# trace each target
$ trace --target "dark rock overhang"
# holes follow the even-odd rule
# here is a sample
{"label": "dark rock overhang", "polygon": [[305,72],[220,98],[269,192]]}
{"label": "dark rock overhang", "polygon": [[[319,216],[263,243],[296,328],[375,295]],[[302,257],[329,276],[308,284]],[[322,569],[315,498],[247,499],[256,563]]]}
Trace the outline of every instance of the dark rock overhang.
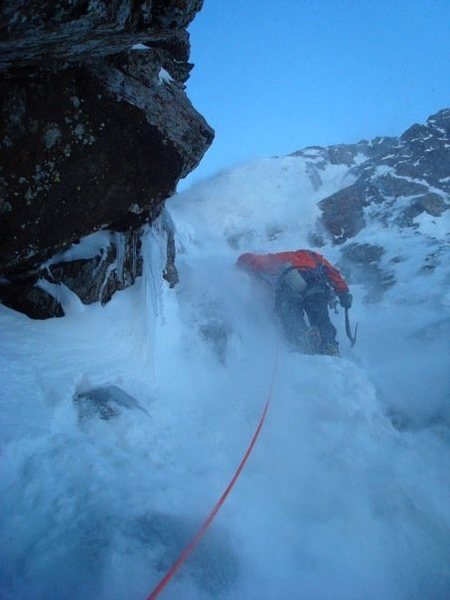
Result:
{"label": "dark rock overhang", "polygon": [[188,61],[190,49],[186,28],[202,5],[202,0],[90,1],[25,3],[14,0],[0,7],[0,92],[2,116],[0,133],[0,276],[13,279],[20,273],[21,281],[52,256],[94,231],[107,228],[117,231],[133,230],[154,219],[159,213],[165,199],[174,193],[178,181],[196,167],[213,139],[213,131],[188,100],[184,84],[192,67]]}

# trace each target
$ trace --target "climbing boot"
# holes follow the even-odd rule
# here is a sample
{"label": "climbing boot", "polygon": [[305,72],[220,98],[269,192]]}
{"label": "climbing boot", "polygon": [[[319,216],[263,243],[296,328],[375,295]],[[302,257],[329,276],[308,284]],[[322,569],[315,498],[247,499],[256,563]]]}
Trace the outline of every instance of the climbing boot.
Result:
{"label": "climbing boot", "polygon": [[302,338],[303,349],[304,353],[309,354],[316,354],[320,353],[321,339],[320,333],[318,327],[312,326],[307,328]]}
{"label": "climbing boot", "polygon": [[321,354],[325,355],[334,356],[340,357],[339,349],[339,345],[335,342],[330,342],[323,344],[321,348]]}

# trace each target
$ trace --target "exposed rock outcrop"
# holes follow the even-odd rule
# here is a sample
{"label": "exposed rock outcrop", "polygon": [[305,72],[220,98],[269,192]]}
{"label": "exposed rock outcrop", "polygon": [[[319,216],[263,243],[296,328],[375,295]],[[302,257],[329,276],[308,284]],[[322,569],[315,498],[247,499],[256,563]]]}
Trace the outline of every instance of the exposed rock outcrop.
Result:
{"label": "exposed rock outcrop", "polygon": [[[375,138],[371,143],[361,142],[343,154],[334,153],[342,164],[349,164],[348,160],[360,153],[360,159],[354,165],[351,172],[356,180],[353,184],[322,200],[319,205],[322,210],[322,222],[336,244],[340,244],[353,237],[371,220],[376,220],[383,226],[396,225],[414,227],[414,219],[423,213],[433,216],[439,216],[450,207],[450,109],[445,109],[430,117],[424,125],[414,125],[398,138]],[[329,154],[333,148],[324,149]]]}
{"label": "exposed rock outcrop", "polygon": [[142,274],[142,258],[140,252],[141,244],[139,232],[131,231],[126,233],[118,233],[112,234],[110,243],[91,258],[87,258],[58,262],[49,266],[40,274],[41,278],[55,284],[63,284],[76,294],[85,305],[100,301],[102,305],[107,303],[115,292],[126,288],[134,283],[137,277]]}
{"label": "exposed rock outcrop", "polygon": [[[192,106],[185,93],[184,84],[189,75],[189,37],[185,29],[202,5],[202,0],[89,1],[24,3],[14,0],[0,7],[0,91],[2,118],[0,133],[0,273],[3,278],[0,293],[14,307],[15,283],[20,276],[21,290],[32,290],[42,263],[88,234],[101,229],[136,232],[142,224],[158,216],[165,199],[173,193],[179,180],[195,168],[213,139],[213,131]],[[57,277],[78,279],[78,288],[91,288],[84,296],[92,299],[95,287],[88,284],[96,265],[79,262],[63,269],[66,274]],[[32,316],[37,315],[22,302],[15,307]],[[121,286],[110,282],[106,287],[108,296]],[[61,313],[50,310],[38,310],[41,317]],[[104,265],[105,256],[96,258]]]}
{"label": "exposed rock outcrop", "polygon": [[408,260],[408,251],[400,245],[395,251],[389,251],[382,245],[391,235],[388,229],[396,230],[399,239],[407,240],[413,235],[423,235],[426,239],[427,251],[413,261],[422,276],[428,276],[444,264],[448,253],[448,242],[442,234],[446,227],[450,205],[450,109],[444,109],[428,118],[425,124],[411,126],[401,137],[377,137],[371,141],[363,140],[354,144],[346,144],[327,147],[311,146],[290,155],[299,158],[299,168],[303,168],[317,196],[324,190],[318,202],[321,212],[315,230],[310,232],[309,239],[312,246],[321,247],[329,240],[340,247],[341,258],[339,264],[351,283],[364,284],[367,290],[366,301],[373,302],[380,300],[395,282],[398,266]]}
{"label": "exposed rock outcrop", "polygon": [[78,391],[75,395],[73,399],[78,411],[79,421],[82,422],[95,417],[104,420],[109,420],[120,415],[125,410],[139,410],[148,415],[147,411],[141,407],[137,400],[131,396],[119,387],[114,385],[107,385],[107,386],[92,388],[85,391]]}

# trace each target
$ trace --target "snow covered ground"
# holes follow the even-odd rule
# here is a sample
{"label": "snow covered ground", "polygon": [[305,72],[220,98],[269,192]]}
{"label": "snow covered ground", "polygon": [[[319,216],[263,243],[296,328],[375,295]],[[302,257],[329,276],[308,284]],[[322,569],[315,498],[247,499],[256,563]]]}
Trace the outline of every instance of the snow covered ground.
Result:
{"label": "snow covered ground", "polygon": [[[273,401],[261,436],[239,481],[199,547],[160,597],[171,599],[404,599],[421,598],[444,600],[450,588],[450,423],[448,365],[448,274],[443,267],[424,277],[413,266],[427,246],[443,239],[446,228],[426,222],[422,233],[366,229],[359,240],[375,239],[387,249],[386,261],[401,249],[406,258],[396,265],[396,283],[378,304],[364,304],[364,286],[353,286],[355,301],[351,319],[360,321],[359,343],[351,350],[345,337],[342,313],[334,316],[344,357],[306,356],[288,351],[272,314],[270,291],[234,267],[236,258],[242,251],[272,251],[309,246],[321,198],[351,183],[347,167],[330,165],[318,181],[301,157],[262,160],[219,176],[169,200],[167,207],[177,227],[179,286],[169,290],[161,276],[164,262],[162,233],[155,229],[145,239],[145,275],[134,287],[116,295],[107,306],[84,306],[69,292],[65,305],[66,318],[36,322],[0,306],[1,398],[1,597],[7,599],[144,599],[199,526],[230,480],[253,434],[269,389],[276,353],[278,358]],[[92,389],[105,388],[108,399],[100,416],[86,398]],[[339,258],[339,249],[329,246],[321,250],[333,262]]]}

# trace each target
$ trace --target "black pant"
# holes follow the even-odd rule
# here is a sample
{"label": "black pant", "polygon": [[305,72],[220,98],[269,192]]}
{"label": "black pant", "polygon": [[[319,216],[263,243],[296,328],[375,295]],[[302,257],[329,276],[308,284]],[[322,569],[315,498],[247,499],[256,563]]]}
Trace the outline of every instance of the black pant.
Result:
{"label": "black pant", "polygon": [[294,297],[287,288],[281,287],[276,290],[275,305],[275,310],[281,321],[285,335],[288,341],[294,344],[298,344],[305,332],[307,328],[305,321],[305,312],[307,316],[310,326],[314,326],[318,328],[321,337],[322,347],[329,344],[336,345],[336,329],[330,320],[328,308],[328,302],[330,298],[330,294],[326,287],[307,290],[303,298]]}

